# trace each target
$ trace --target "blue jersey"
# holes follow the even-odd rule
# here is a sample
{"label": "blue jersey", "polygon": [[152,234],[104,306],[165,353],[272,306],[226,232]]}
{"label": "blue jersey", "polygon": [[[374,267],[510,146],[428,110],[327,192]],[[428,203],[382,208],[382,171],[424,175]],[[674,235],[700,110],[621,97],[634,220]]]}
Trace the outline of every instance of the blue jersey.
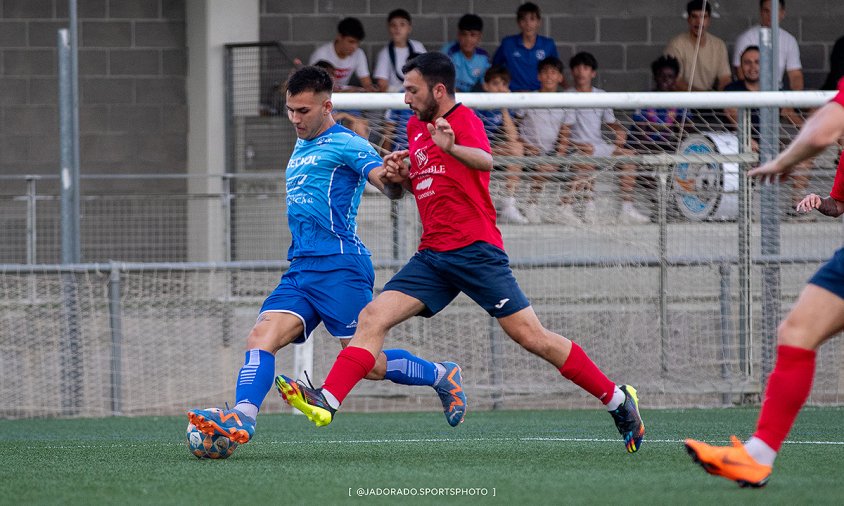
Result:
{"label": "blue jersey", "polygon": [[442,52],[451,59],[455,67],[456,76],[455,89],[460,92],[471,92],[482,91],[482,85],[484,81],[484,75],[486,71],[490,66],[489,57],[488,53],[480,47],[476,48],[474,53],[471,58],[467,58],[462,52],[458,42],[454,42],[443,45]]}
{"label": "blue jersey", "polygon": [[348,129],[335,124],[316,138],[309,140],[298,139],[286,168],[287,214],[292,240],[288,253],[288,260],[298,257],[342,254],[371,255],[356,233],[357,226],[355,220],[369,172],[382,164],[382,160],[368,142]]}
{"label": "blue jersey", "polygon": [[538,63],[548,57],[559,57],[554,40],[550,38],[538,35],[534,45],[530,50],[524,46],[521,34],[504,37],[493,58],[493,65],[504,65],[508,70],[511,76],[510,91],[535,91],[540,89],[540,84],[538,78]]}

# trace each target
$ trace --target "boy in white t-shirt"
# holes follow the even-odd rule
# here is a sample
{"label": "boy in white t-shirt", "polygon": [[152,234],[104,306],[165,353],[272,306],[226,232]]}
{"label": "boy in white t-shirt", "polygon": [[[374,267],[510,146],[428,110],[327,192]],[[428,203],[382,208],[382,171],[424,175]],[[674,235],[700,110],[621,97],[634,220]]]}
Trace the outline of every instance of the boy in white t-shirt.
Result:
{"label": "boy in white t-shirt", "polygon": [[[599,157],[635,155],[634,151],[624,147],[627,134],[625,128],[618,122],[611,108],[602,109],[566,109],[560,136],[560,151],[565,152],[570,149],[574,154]],[[650,222],[649,218],[638,211],[634,205],[635,172],[636,166],[629,164],[619,164],[623,173],[620,177],[620,191],[622,203],[618,222],[626,224],[638,224]],[[597,74],[597,62],[594,56],[586,52],[581,52],[571,57],[570,66],[575,87],[565,91],[570,92],[602,93],[604,90],[593,87],[592,82]],[[583,220],[588,223],[594,223],[596,216],[596,208],[593,192],[593,173],[596,166],[579,164],[572,167],[576,174],[571,189],[583,196]],[[605,124],[613,131],[615,137],[613,143],[606,142],[602,134],[602,127]],[[561,209],[562,213],[571,214],[571,209]],[[563,202],[562,207],[569,205]]]}
{"label": "boy in white t-shirt", "polygon": [[[799,46],[795,37],[780,27],[779,34],[778,54],[776,60],[777,67],[776,74],[778,81],[777,88],[783,88],[782,77],[785,73],[788,78],[789,89],[793,91],[799,91],[804,89],[804,81]],[[772,0],[760,0],[760,24],[750,27],[738,36],[735,43],[732,63],[738,80],[743,80],[744,76],[741,66],[741,56],[746,48],[750,46],[761,46],[760,33],[762,27],[770,28],[772,23]],[[785,0],[779,0],[778,19],[781,24],[785,16]]]}
{"label": "boy in white t-shirt", "polygon": [[412,28],[411,16],[405,9],[395,9],[389,13],[387,23],[391,41],[388,45],[381,49],[378,53],[373,75],[378,90],[384,92],[398,92],[403,91],[404,76],[401,70],[405,63],[417,55],[426,52],[424,45],[420,42],[409,38]]}
{"label": "boy in white t-shirt", "polygon": [[[338,33],[334,41],[325,44],[317,48],[311,55],[308,64],[312,65],[321,60],[331,63],[334,67],[334,73],[335,91],[377,91],[371,80],[366,55],[360,47],[360,43],[366,35],[362,24],[357,18],[348,17],[340,21],[337,28]],[[362,89],[349,86],[350,79],[354,73],[362,85]]]}
{"label": "boy in white t-shirt", "polygon": [[[559,108],[522,109],[519,131],[523,143],[525,156],[555,156],[564,154],[559,145],[566,110]],[[530,194],[524,213],[527,220],[531,223],[540,223],[544,221],[567,224],[575,224],[581,222],[571,209],[570,196],[564,195],[560,209],[569,213],[547,213],[542,217],[539,208],[538,201],[547,176],[534,176]],[[538,79],[540,83],[539,93],[556,93],[564,82],[563,63],[556,57],[543,58],[537,65]],[[534,167],[537,172],[547,173],[559,171],[559,165],[551,163],[539,163]]]}

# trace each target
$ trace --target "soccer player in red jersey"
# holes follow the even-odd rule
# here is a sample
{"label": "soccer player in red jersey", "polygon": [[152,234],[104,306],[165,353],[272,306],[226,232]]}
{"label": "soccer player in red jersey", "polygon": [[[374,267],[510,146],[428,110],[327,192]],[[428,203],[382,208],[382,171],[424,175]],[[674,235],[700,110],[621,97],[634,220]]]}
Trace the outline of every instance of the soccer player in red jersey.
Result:
{"label": "soccer player in red jersey", "polygon": [[[685,444],[688,452],[707,472],[735,481],[741,486],[763,487],[770,477],[774,461],[800,410],[809,396],[814,375],[816,350],[823,342],[844,329],[844,248],[840,248],[811,278],[792,309],[778,328],[777,362],[767,384],[763,403],[754,435],[743,444],[733,435],[731,447],[716,447],[689,438]],[[811,117],[789,147],[773,160],[748,172],[749,176],[767,178],[790,174],[798,163],[818,154],[844,135],[844,78],[838,82],[838,94]],[[844,154],[841,156],[830,197],[823,199],[816,195],[808,195],[796,206],[799,212],[810,212],[813,208],[828,216],[839,216],[844,213]]]}
{"label": "soccer player in red jersey", "polygon": [[[389,329],[414,316],[430,317],[444,308],[462,291],[494,317],[509,336],[524,348],[551,363],[564,376],[600,400],[611,414],[629,452],[638,451],[645,431],[639,412],[636,390],[628,385],[617,385],[604,374],[577,344],[543,327],[510,269],[489,191],[490,172],[493,166],[489,142],[482,122],[472,110],[455,101],[454,91],[455,71],[451,60],[443,54],[431,52],[417,56],[404,66],[405,101],[416,114],[407,123],[409,149],[390,153],[385,159],[386,178],[393,183],[400,183],[415,196],[423,227],[419,250],[385,286],[383,292],[360,312],[357,329],[349,345],[339,355],[321,388],[315,389],[281,375],[276,378],[276,384],[287,402],[304,413],[319,426],[330,423],[341,403],[354,386],[373,368]],[[465,397],[455,382],[453,403],[465,403]],[[459,368],[450,373],[457,379],[460,373]]]}

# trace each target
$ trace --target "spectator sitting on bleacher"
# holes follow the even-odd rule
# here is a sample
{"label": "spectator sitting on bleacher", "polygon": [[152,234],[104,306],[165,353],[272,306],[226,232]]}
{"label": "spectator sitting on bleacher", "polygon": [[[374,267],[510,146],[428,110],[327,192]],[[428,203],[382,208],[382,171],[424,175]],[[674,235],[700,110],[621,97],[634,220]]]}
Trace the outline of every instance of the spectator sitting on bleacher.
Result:
{"label": "spectator sitting on bleacher", "polygon": [[[337,122],[364,138],[368,138],[369,128],[368,121],[361,116],[358,110],[346,111],[333,109],[332,114],[336,122]],[[334,75],[335,68],[331,63],[325,60],[319,60],[312,65],[324,69],[330,76]],[[336,80],[334,86],[337,87]],[[283,108],[283,103],[281,107]]]}
{"label": "spectator sitting on bleacher", "polygon": [[[680,127],[684,122],[690,126],[691,122],[691,116],[687,109],[674,107],[650,107],[636,110],[632,116],[635,125],[631,130],[632,138],[628,144],[643,152],[653,153],[668,152],[676,148],[679,138]],[[675,91],[676,80],[679,73],[679,62],[671,56],[663,55],[651,64],[653,79],[655,87],[653,91],[662,92],[671,92]]]}
{"label": "spectator sitting on bleacher", "polygon": [[[728,59],[727,47],[723,40],[709,33],[708,30],[711,18],[711,2],[704,0],[691,0],[686,7],[687,15],[688,31],[680,34],[671,39],[663,52],[677,59],[680,69],[675,85],[677,91],[689,91],[690,82],[692,91],[710,91],[714,89],[721,90],[731,81],[731,72]],[[697,51],[697,59],[694,58]]]}
{"label": "spectator sitting on bleacher", "polygon": [[[756,46],[747,46],[740,56],[740,63],[744,79],[733,81],[726,87],[724,91],[760,91],[760,49]],[[800,173],[809,170],[813,162],[812,158],[798,165],[798,170],[791,174],[792,188],[791,198],[792,204],[790,214],[801,221],[812,221],[816,218],[814,214],[796,213],[795,206],[802,200],[809,182],[808,176]],[[760,118],[759,109],[754,107],[751,111],[751,129],[752,147],[754,151],[759,152]],[[794,109],[781,109],[780,114],[786,121],[790,121],[797,126],[802,125],[802,118],[794,113]],[[731,125],[735,128],[738,123],[738,110],[733,108],[729,108],[724,111]]]}
{"label": "spectator sitting on bleacher", "polygon": [[[522,110],[519,132],[523,141],[524,154],[531,156],[556,156],[565,153],[560,148],[559,142],[562,132],[565,110],[561,108],[533,108]],[[540,223],[544,221],[565,224],[577,224],[581,222],[572,209],[571,195],[563,191],[558,211],[540,214],[539,202],[546,178],[546,176],[534,176],[531,190],[525,210],[525,216],[530,223]],[[564,80],[562,62],[556,57],[547,57],[538,63],[538,80],[541,84],[540,93],[558,93]],[[535,167],[536,172],[547,173],[561,170],[559,164],[539,163]]]}
{"label": "spectator sitting on bleacher", "polygon": [[[514,122],[507,108],[488,110],[476,109],[476,114],[481,118],[490,142],[493,157],[501,156],[520,157],[524,156],[524,147],[518,137],[518,133]],[[520,181],[521,165],[517,164],[507,164],[508,175],[505,187],[505,196],[502,200],[497,220],[501,223],[510,223],[523,224],[529,222],[518,209],[516,203],[516,191]],[[494,66],[487,70],[484,76],[483,92],[504,93],[509,92],[509,73],[504,66]]]}
{"label": "spectator sitting on bleacher", "polygon": [[[625,128],[618,122],[611,108],[566,109],[561,132],[559,149],[564,152],[570,147],[573,152],[580,155],[600,157],[635,155],[633,151],[625,147],[627,135]],[[634,195],[636,175],[636,166],[625,162],[619,166],[623,173],[620,177],[620,187],[621,207],[617,222],[623,224],[640,224],[650,222],[649,218],[638,211],[634,204]],[[597,75],[598,63],[594,56],[586,52],[581,52],[571,57],[570,66],[575,87],[566,91],[581,93],[603,93],[604,90],[593,87],[592,83]],[[594,223],[597,217],[597,211],[593,192],[594,178],[591,174],[596,167],[592,164],[578,164],[572,167],[576,174],[572,186],[572,190],[581,194],[583,201],[583,220],[587,223]],[[602,136],[602,123],[608,126],[615,134],[614,143],[607,143]]]}
{"label": "spectator sitting on bleacher", "polygon": [[[541,23],[541,13],[539,7],[531,2],[526,2],[518,7],[516,15],[520,33],[504,37],[492,60],[492,65],[502,65],[507,68],[511,76],[510,91],[537,91],[541,88],[537,73],[537,66],[539,62],[549,57],[559,58],[555,42],[551,38],[539,35]],[[565,88],[565,76],[562,83]]]}
{"label": "spectator sitting on bleacher", "polygon": [[[366,55],[360,47],[360,43],[366,35],[362,24],[357,18],[348,17],[340,21],[337,28],[338,32],[334,40],[319,47],[312,53],[309,59],[309,66],[323,59],[332,64],[334,68],[335,91],[377,91],[371,80]],[[362,88],[348,86],[353,73],[361,83]]]}
{"label": "spectator sitting on bleacher", "polygon": [[391,41],[378,54],[373,74],[378,90],[384,92],[398,92],[403,90],[404,75],[401,70],[405,63],[417,55],[426,52],[424,45],[420,42],[409,38],[412,28],[411,15],[405,9],[395,9],[388,14],[387,25]]}
{"label": "spectator sitting on bleacher", "polygon": [[483,85],[485,73],[490,66],[488,52],[479,47],[482,36],[483,22],[481,18],[474,14],[465,14],[459,19],[458,24],[457,40],[445,44],[441,51],[451,59],[455,66],[456,78],[455,87],[457,92],[466,92],[481,91]]}
{"label": "spectator sitting on bleacher", "polygon": [[[785,71],[788,78],[788,89],[795,91],[804,90],[804,79],[800,55],[799,46],[795,37],[780,27],[779,34],[776,75],[779,82],[775,87],[783,89],[782,76]],[[746,47],[753,45],[759,47],[761,46],[760,33],[762,27],[771,27],[772,12],[771,0],[760,0],[760,25],[755,25],[740,34],[736,40],[733,56],[733,65],[738,80],[744,79],[741,67],[741,57]],[[785,0],[779,0],[778,18],[781,25],[785,15]]]}

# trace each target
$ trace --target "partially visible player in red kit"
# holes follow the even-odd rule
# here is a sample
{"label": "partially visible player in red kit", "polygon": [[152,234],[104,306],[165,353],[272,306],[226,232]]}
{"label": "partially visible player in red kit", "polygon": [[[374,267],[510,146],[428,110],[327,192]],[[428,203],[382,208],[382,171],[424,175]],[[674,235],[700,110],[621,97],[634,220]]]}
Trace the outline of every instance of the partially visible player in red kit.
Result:
{"label": "partially visible player in red kit", "polygon": [[[778,328],[778,344],[775,368],[768,380],[763,403],[754,435],[743,444],[733,435],[731,447],[718,447],[690,439],[685,444],[688,452],[707,472],[735,481],[741,486],[763,487],[770,477],[774,461],[800,410],[808,398],[814,377],[816,350],[823,342],[844,329],[844,248],[840,248],[809,280],[792,309]],[[797,164],[816,155],[844,136],[844,78],[838,82],[838,94],[810,118],[790,146],[773,160],[748,172],[749,176],[767,178],[790,174]],[[844,214],[844,154],[841,155],[830,197],[824,198],[814,194],[807,195],[797,206],[797,212],[807,212],[816,209],[824,215],[836,217]]]}
{"label": "partially visible player in red kit", "polygon": [[[645,431],[639,412],[636,390],[628,385],[617,385],[609,380],[577,344],[543,327],[511,271],[489,192],[490,172],[493,166],[489,142],[482,122],[472,110],[456,102],[454,94],[455,72],[451,59],[440,53],[431,52],[417,56],[403,67],[405,100],[415,114],[407,123],[409,149],[392,153],[385,157],[386,178],[413,192],[424,228],[418,251],[385,286],[383,292],[360,312],[357,329],[349,345],[339,355],[321,388],[315,389],[281,375],[277,377],[276,384],[287,402],[304,413],[319,426],[330,423],[347,394],[373,367],[382,348],[386,334],[391,328],[414,316],[430,317],[442,310],[462,291],[495,318],[510,337],[524,348],[551,363],[564,376],[600,400],[611,414],[629,452],[636,452],[641,446]],[[464,401],[455,394],[454,403]]]}

